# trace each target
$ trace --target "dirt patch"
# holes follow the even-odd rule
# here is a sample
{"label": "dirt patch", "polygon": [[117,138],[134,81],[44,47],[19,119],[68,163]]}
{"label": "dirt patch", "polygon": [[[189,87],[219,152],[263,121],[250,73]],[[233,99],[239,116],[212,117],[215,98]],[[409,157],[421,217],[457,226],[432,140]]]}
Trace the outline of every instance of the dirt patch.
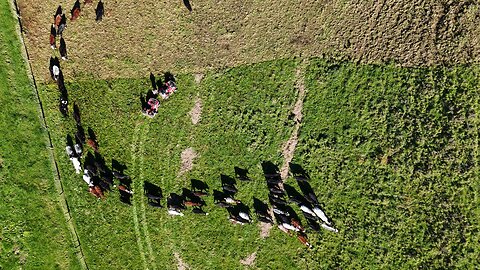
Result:
{"label": "dirt patch", "polygon": [[181,154],[181,166],[179,174],[179,176],[191,170],[193,166],[193,161],[197,156],[197,154],[194,149],[190,147],[190,148],[185,149]]}
{"label": "dirt patch", "polygon": [[186,270],[191,268],[181,259],[180,255],[176,252],[174,254],[175,258],[177,261],[177,269],[180,270]]}
{"label": "dirt patch", "polygon": [[269,223],[259,222],[260,232],[260,237],[263,239],[269,236],[270,232],[271,228],[272,230],[273,225]]}
{"label": "dirt patch", "polygon": [[285,160],[280,170],[281,177],[283,180],[287,178],[289,170],[289,164],[293,158],[294,153],[298,142],[298,134],[302,118],[303,101],[305,97],[304,72],[307,65],[307,61],[304,61],[297,70],[296,75],[296,86],[298,93],[297,100],[292,111],[294,117],[295,125],[290,138],[284,145],[282,152],[282,154]]}
{"label": "dirt patch", "polygon": [[199,84],[202,80],[204,76],[204,74],[202,73],[197,73],[193,75],[195,76],[194,77],[195,83]]}
{"label": "dirt patch", "polygon": [[241,260],[240,261],[241,264],[248,266],[252,266],[254,264],[256,257],[257,252],[255,252],[251,254],[247,257]]}
{"label": "dirt patch", "polygon": [[202,102],[200,98],[198,97],[197,96],[194,107],[192,109],[189,113],[192,123],[195,125],[200,121],[202,108]]}
{"label": "dirt patch", "polygon": [[[480,62],[480,10],[478,1],[376,0],[327,1],[293,0],[238,1],[234,0],[219,1],[207,0],[193,6],[193,12],[188,12],[181,1],[123,0],[105,3],[105,16],[102,22],[95,22],[94,5],[83,6],[79,19],[68,23],[65,35],[70,61],[62,68],[67,79],[77,76],[83,77],[118,78],[146,77],[151,70],[166,70],[176,73],[202,72],[207,69],[228,67],[296,56],[309,57],[322,55],[361,61],[363,63],[395,62],[407,66]],[[18,0],[31,61],[36,79],[40,82],[49,79],[48,60],[52,52],[48,43],[49,29],[58,1],[44,0],[41,5],[32,0]],[[72,2],[63,6],[67,14],[73,6]],[[169,10],[160,14],[157,10]]]}

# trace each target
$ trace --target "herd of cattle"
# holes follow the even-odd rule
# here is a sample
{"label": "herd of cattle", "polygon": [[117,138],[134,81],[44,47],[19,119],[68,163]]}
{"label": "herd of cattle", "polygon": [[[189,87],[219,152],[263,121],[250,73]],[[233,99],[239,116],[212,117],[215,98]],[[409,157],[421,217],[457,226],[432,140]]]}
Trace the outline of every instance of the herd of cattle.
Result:
{"label": "herd of cattle", "polygon": [[[280,230],[290,235],[296,235],[300,242],[309,247],[311,246],[307,239],[306,231],[296,213],[289,204],[293,203],[297,205],[305,218],[310,229],[317,232],[322,228],[334,232],[338,232],[321,209],[319,202],[309,183],[308,174],[302,170],[291,170],[293,176],[297,181],[299,187],[303,194],[299,193],[294,187],[283,182],[277,167],[268,162],[262,164],[266,185],[269,191],[268,198],[270,205],[257,198],[253,197],[253,205],[258,221],[263,223],[276,224]],[[66,152],[77,174],[83,173],[82,178],[87,185],[90,193],[100,199],[105,198],[105,192],[110,191],[114,188],[118,189],[121,201],[130,205],[133,194],[131,187],[132,179],[122,171],[126,168],[113,158],[111,169],[106,163],[99,150],[99,145],[94,131],[88,127],[88,139],[81,121],[80,109],[77,104],[73,104],[73,115],[76,125],[76,131],[74,138],[69,134],[66,139]],[[221,190],[212,190],[213,201],[216,206],[227,209],[228,218],[232,223],[242,225],[254,222],[246,204],[235,198],[238,191],[236,180],[242,181],[251,181],[247,170],[235,167],[235,178],[221,174]],[[181,194],[170,193],[166,201],[168,214],[174,216],[184,216],[184,212],[188,207],[192,207],[192,213],[202,215],[209,215],[202,209],[206,204],[205,198],[209,195],[209,188],[207,184],[199,180],[191,179],[191,189],[183,188]],[[155,80],[154,74],[149,74],[153,89],[148,92],[146,98],[141,97],[143,113],[152,117],[156,114],[159,103],[157,96],[167,99],[176,89],[175,80],[168,72],[165,76],[165,83]],[[56,38],[60,36],[59,52],[62,59],[67,60],[67,53],[65,41],[63,37],[67,21],[60,5],[54,16],[54,22],[51,27],[50,44],[52,49],[56,50]],[[50,75],[57,84],[60,94],[59,110],[64,116],[68,116],[68,95],[58,57],[50,57]],[[144,193],[150,206],[157,208],[163,208],[161,201],[164,198],[160,187],[145,181],[144,186]],[[79,0],[76,1],[71,11],[71,22],[80,16],[81,7]],[[104,12],[103,3],[99,0],[96,10],[96,21],[101,20]],[[87,151],[84,156],[85,145],[89,146],[93,151]],[[93,0],[85,0],[85,5],[90,4]]]}

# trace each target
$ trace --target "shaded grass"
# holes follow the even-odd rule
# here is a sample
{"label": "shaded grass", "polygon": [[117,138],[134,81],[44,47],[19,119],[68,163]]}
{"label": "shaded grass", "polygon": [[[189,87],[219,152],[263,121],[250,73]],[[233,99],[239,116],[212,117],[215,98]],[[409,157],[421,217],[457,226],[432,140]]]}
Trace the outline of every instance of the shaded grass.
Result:
{"label": "shaded grass", "polygon": [[460,67],[427,69],[404,69],[391,66],[366,66],[317,60],[309,67],[307,84],[308,92],[304,107],[304,120],[294,161],[304,165],[313,178],[312,184],[325,208],[341,231],[338,235],[326,234],[318,239],[314,252],[308,254],[308,260],[313,268],[318,263],[323,269],[342,268],[432,268],[436,269],[469,268],[479,264],[478,241],[479,218],[478,203],[479,180],[478,132],[479,114],[478,99],[478,67]]}
{"label": "shaded grass", "polygon": [[60,206],[53,181],[52,166],[46,146],[46,133],[40,124],[38,106],[32,85],[27,75],[26,67],[20,50],[21,46],[15,31],[17,21],[12,15],[8,1],[1,1],[0,6],[0,81],[0,197],[0,225],[1,229],[0,238],[0,268],[5,269],[81,269],[74,253],[74,249]]}

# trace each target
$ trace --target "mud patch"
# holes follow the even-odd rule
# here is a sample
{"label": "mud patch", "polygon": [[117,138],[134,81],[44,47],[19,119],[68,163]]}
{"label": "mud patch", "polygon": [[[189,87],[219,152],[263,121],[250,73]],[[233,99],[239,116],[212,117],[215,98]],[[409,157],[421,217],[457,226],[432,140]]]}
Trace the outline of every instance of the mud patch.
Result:
{"label": "mud patch", "polygon": [[269,223],[260,222],[259,224],[260,230],[260,237],[263,239],[268,237],[270,233],[271,228],[272,230],[273,225]]}
{"label": "mud patch", "polygon": [[176,252],[174,254],[175,258],[177,261],[177,269],[179,270],[183,270],[190,269],[190,267],[181,259],[180,255]]}
{"label": "mud patch", "polygon": [[202,108],[202,102],[200,98],[198,97],[197,96],[194,107],[192,109],[189,113],[192,123],[195,125],[200,121]]}
{"label": "mud patch", "polygon": [[248,266],[252,266],[254,264],[256,257],[256,253],[258,252],[255,252],[253,253],[247,257],[241,260],[240,261],[241,264]]}
{"label": "mud patch", "polygon": [[193,166],[193,161],[197,156],[197,154],[194,149],[190,147],[190,148],[185,149],[181,154],[181,166],[180,170],[179,175],[182,175],[187,172],[191,170]]}

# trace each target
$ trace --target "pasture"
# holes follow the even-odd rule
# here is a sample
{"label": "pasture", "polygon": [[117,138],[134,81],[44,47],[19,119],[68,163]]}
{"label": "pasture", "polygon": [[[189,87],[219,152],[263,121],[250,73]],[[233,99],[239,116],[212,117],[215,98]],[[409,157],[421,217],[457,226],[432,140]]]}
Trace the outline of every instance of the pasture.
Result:
{"label": "pasture", "polygon": [[[114,159],[126,165],[126,173],[133,177],[134,196],[131,207],[119,202],[117,191],[109,192],[105,201],[97,200],[87,192],[80,175],[76,175],[63,149],[66,134],[75,132],[74,121],[61,116],[57,108],[58,92],[55,85],[42,85],[39,90],[46,105],[47,118],[56,147],[56,154],[69,201],[89,266],[97,268],[176,268],[178,263],[176,256],[193,269],[242,268],[241,260],[256,252],[254,267],[262,269],[349,268],[387,267],[404,268],[432,267],[437,268],[467,267],[478,263],[478,213],[476,195],[479,189],[474,180],[478,178],[478,94],[477,67],[417,69],[367,65],[312,59],[305,72],[306,95],[298,144],[293,161],[308,171],[312,179],[311,183],[324,209],[339,230],[338,234],[326,231],[308,234],[314,249],[308,250],[295,239],[273,227],[266,239],[261,238],[258,223],[242,226],[229,224],[225,210],[214,206],[210,197],[205,210],[211,214],[201,218],[187,211],[185,217],[169,217],[164,209],[154,209],[148,206],[142,192],[143,180],[159,185],[165,194],[181,191],[193,179],[203,180],[213,189],[220,189],[220,173],[232,176],[234,165],[248,169],[253,181],[239,184],[239,199],[251,207],[253,196],[266,201],[267,190],[260,165],[264,160],[282,166],[282,147],[295,126],[290,114],[296,99],[296,70],[301,67],[300,61],[292,59],[267,62],[207,73],[198,84],[193,75],[177,75],[179,91],[161,105],[158,116],[151,120],[140,113],[140,95],[150,88],[149,78],[84,81],[73,81],[67,84],[71,100],[80,106],[85,128],[91,127],[97,134],[101,152],[108,164]],[[182,151],[191,147],[197,153],[191,170],[179,176]],[[194,126],[189,113],[199,99],[202,105],[201,120]],[[285,182],[299,189],[294,180],[289,177]]]}
{"label": "pasture", "polygon": [[[50,50],[47,40],[52,16],[60,3],[67,14],[74,2],[45,0],[34,6],[30,0],[19,0],[18,4],[30,58],[53,145],[53,151],[72,218],[89,269],[268,269],[471,268],[479,264],[478,155],[479,74],[478,59],[479,5],[468,1],[442,3],[395,1],[263,1],[191,2],[193,9],[191,13],[180,2],[137,1],[105,2],[106,12],[103,22],[94,23],[94,4],[84,5],[79,19],[69,23],[64,35],[69,49],[69,60],[61,62],[69,97],[69,117],[63,117],[58,110],[59,90],[48,75],[48,57],[59,52]],[[9,144],[1,144],[0,167],[3,198],[14,198],[3,207],[18,206],[21,210],[2,211],[2,245],[0,267],[81,269],[59,203],[60,198],[53,187],[52,164],[42,140],[47,136],[38,123],[33,92],[22,65],[18,42],[7,38],[14,35],[6,31],[2,36],[3,92],[0,99],[4,104],[1,116],[22,123],[11,128],[8,120],[2,121],[0,129]],[[195,215],[188,209],[183,217],[169,217],[165,208],[151,208],[143,194],[143,184],[147,181],[161,187],[164,195],[190,187],[191,178],[205,181],[211,191],[221,188],[221,174],[233,177],[235,166],[249,170],[250,182],[237,181],[238,193],[236,197],[249,206],[253,216],[253,197],[266,201],[268,192],[261,164],[269,161],[280,167],[284,166],[286,145],[295,145],[292,162],[303,167],[311,177],[310,183],[326,213],[340,232],[308,232],[311,250],[275,227],[270,230],[256,221],[243,226],[231,224],[226,210],[215,206],[211,195],[206,199],[208,216]],[[83,128],[94,130],[107,167],[120,163],[132,178],[133,197],[130,206],[120,202],[118,189],[107,192],[105,201],[93,197],[65,153],[66,135],[74,135],[76,128],[72,115],[73,104],[79,105]],[[163,102],[155,119],[141,115],[141,98],[150,88],[149,71],[160,77],[165,70],[174,73],[179,90]],[[26,161],[17,151],[19,138],[22,145],[33,145]],[[294,179],[289,176],[284,182],[301,191]],[[297,123],[298,108],[304,117]],[[20,95],[31,99],[19,102]],[[300,216],[299,207],[291,205]]]}

